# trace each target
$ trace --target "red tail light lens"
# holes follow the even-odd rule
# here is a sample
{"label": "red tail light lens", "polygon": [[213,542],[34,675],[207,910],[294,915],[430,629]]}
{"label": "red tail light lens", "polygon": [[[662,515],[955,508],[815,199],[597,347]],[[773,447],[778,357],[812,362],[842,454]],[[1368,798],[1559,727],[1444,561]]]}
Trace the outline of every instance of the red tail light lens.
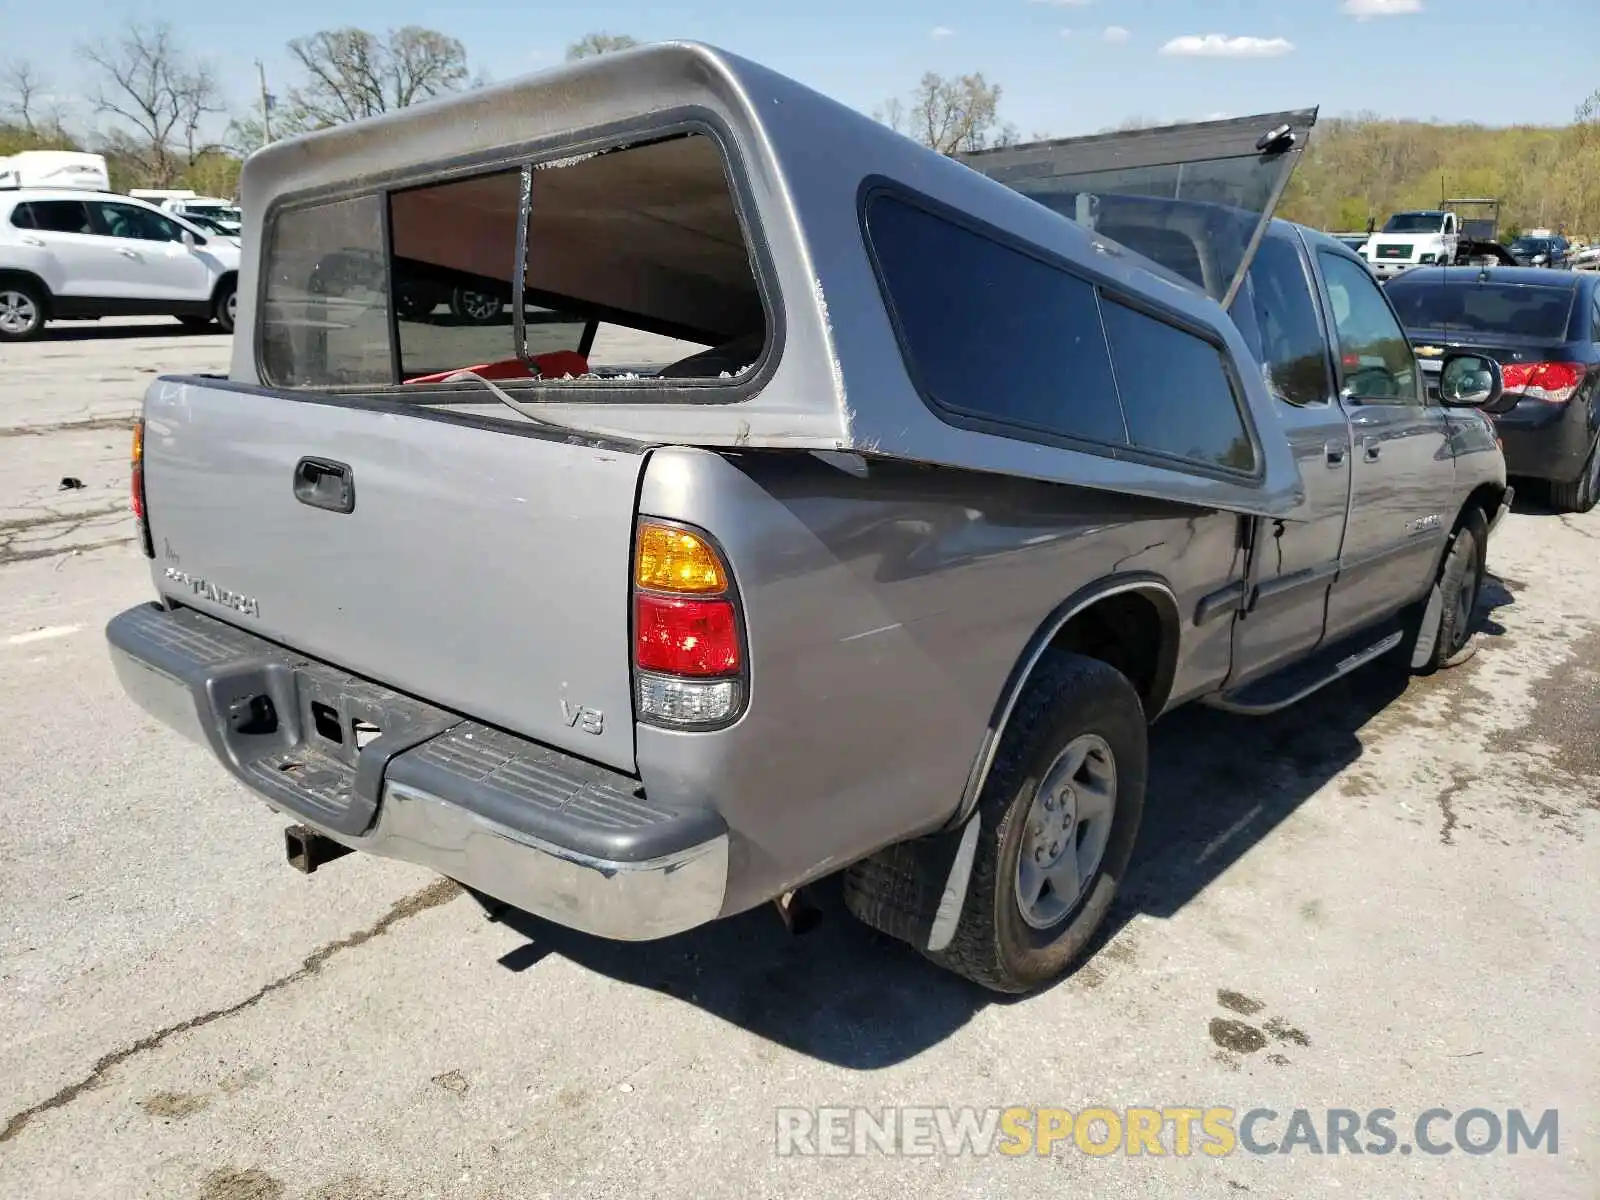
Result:
{"label": "red tail light lens", "polygon": [[636,596],[635,661],[641,670],[698,678],[736,674],[742,668],[737,618],[732,602],[721,599],[683,599],[641,594]]}
{"label": "red tail light lens", "polygon": [[1505,393],[1553,403],[1562,403],[1571,399],[1583,382],[1587,372],[1587,366],[1583,363],[1554,361],[1556,362],[1518,363],[1503,365],[1502,372]]}

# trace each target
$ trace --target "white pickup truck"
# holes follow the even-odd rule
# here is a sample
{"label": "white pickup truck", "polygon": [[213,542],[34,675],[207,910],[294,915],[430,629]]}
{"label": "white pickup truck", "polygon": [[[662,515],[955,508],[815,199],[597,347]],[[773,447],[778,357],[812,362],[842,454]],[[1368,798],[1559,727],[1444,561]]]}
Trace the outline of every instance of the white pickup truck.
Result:
{"label": "white pickup truck", "polygon": [[1415,267],[1452,264],[1456,261],[1460,241],[1458,216],[1453,212],[1440,210],[1418,210],[1391,214],[1381,230],[1371,235],[1359,252],[1379,279],[1388,279]]}

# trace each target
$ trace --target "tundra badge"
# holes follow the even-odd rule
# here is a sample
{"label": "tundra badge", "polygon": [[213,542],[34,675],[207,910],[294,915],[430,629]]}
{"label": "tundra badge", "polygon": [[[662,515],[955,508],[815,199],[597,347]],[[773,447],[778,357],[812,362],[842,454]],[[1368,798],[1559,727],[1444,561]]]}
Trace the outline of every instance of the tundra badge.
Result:
{"label": "tundra badge", "polygon": [[170,581],[190,590],[193,595],[231,609],[245,616],[259,617],[259,607],[257,599],[219,587],[202,578],[195,577],[175,567],[170,566],[165,569],[165,578]]}

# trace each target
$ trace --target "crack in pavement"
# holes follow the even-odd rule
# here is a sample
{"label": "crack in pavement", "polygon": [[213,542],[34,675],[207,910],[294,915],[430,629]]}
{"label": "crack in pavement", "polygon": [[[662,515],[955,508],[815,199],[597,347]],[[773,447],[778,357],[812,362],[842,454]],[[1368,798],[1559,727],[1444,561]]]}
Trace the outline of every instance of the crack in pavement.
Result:
{"label": "crack in pavement", "polygon": [[94,542],[63,546],[50,546],[22,551],[7,551],[0,545],[0,567],[57,556],[85,553],[131,543],[136,539],[132,537],[124,536]]}
{"label": "crack in pavement", "polygon": [[11,1116],[0,1131],[0,1144],[16,1138],[36,1116],[69,1105],[80,1096],[103,1085],[112,1070],[132,1058],[158,1048],[177,1035],[192,1031],[248,1010],[268,996],[318,974],[327,961],[343,951],[350,950],[387,933],[396,924],[452,900],[462,892],[459,883],[443,877],[422,890],[395,903],[388,912],[371,926],[322,946],[306,957],[298,969],[266,984],[241,1001],[166,1027],[125,1047],[102,1056],[83,1079],[63,1088],[52,1096]]}
{"label": "crack in pavement", "polygon": [[45,515],[0,521],[0,535],[10,535],[55,523],[83,521],[103,516],[120,515],[130,512],[129,504],[120,501],[114,504],[104,505],[98,508],[68,513],[46,510]]}
{"label": "crack in pavement", "polygon": [[1440,835],[1441,845],[1454,846],[1454,835],[1459,823],[1459,817],[1455,805],[1455,800],[1472,782],[1472,774],[1459,770],[1453,770],[1449,784],[1436,797],[1443,819]]}
{"label": "crack in pavement", "polygon": [[136,418],[131,416],[89,418],[48,424],[16,426],[0,426],[0,438],[36,436],[44,436],[59,432],[89,432],[114,429],[132,430]]}
{"label": "crack in pavement", "polygon": [[[0,521],[0,566],[74,552],[89,551],[132,542],[133,537],[122,535],[85,544],[61,544],[62,540],[84,531],[93,522],[102,518],[127,516],[130,510],[124,502],[68,513],[48,509],[41,515]],[[17,546],[22,535],[56,526],[62,527],[47,538],[36,540],[32,546]]]}

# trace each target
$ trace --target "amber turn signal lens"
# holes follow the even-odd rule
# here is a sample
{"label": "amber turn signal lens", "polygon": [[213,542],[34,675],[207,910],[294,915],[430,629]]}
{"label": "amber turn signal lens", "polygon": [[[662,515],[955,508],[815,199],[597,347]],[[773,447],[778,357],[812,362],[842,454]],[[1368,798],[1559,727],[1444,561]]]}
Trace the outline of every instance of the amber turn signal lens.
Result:
{"label": "amber turn signal lens", "polygon": [[716,551],[702,538],[691,532],[661,525],[643,524],[639,529],[635,576],[636,585],[644,589],[683,594],[707,594],[724,592],[728,586],[726,571]]}

